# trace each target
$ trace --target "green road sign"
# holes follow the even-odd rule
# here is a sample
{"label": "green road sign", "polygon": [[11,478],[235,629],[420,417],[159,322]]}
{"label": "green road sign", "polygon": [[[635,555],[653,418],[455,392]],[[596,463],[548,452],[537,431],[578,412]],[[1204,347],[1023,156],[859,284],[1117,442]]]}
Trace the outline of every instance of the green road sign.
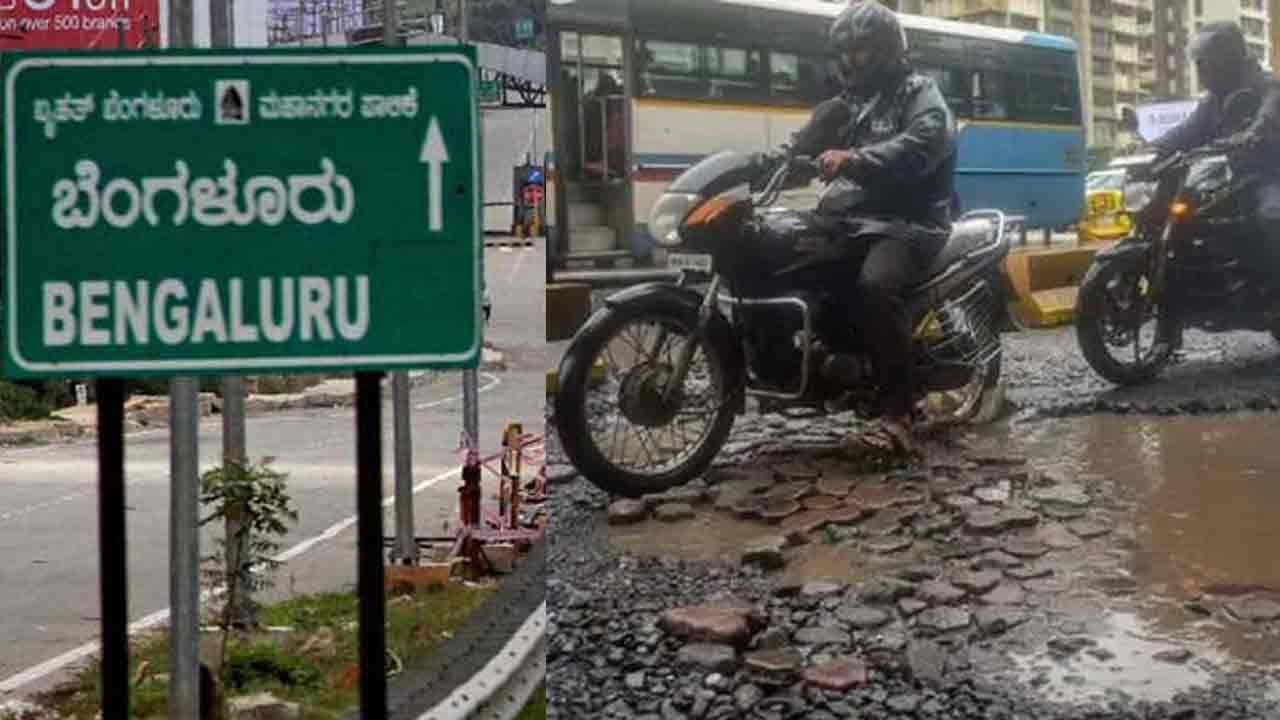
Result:
{"label": "green road sign", "polygon": [[479,90],[478,101],[482,103],[496,103],[501,101],[501,84],[496,80],[482,80],[479,84]]}
{"label": "green road sign", "polygon": [[476,367],[481,347],[480,173],[474,47],[404,49],[85,53],[28,53],[2,56],[6,219],[3,232],[3,374],[13,377],[106,376]]}
{"label": "green road sign", "polygon": [[515,21],[515,36],[516,40],[528,40],[533,39],[535,32],[535,26],[532,18],[523,18]]}

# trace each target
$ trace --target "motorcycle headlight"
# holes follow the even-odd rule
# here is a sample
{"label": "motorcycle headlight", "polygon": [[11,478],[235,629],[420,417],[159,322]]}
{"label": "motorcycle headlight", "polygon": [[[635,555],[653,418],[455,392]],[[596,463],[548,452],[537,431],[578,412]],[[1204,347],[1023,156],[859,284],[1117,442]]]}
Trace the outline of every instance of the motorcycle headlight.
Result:
{"label": "motorcycle headlight", "polygon": [[649,229],[658,245],[666,247],[678,246],[682,241],[678,232],[679,225],[698,202],[699,196],[690,194],[666,193],[661,196],[652,208],[649,219]]}
{"label": "motorcycle headlight", "polygon": [[1156,182],[1131,182],[1126,184],[1123,191],[1124,199],[1124,207],[1127,212],[1134,213],[1140,212],[1152,201],[1156,188]]}

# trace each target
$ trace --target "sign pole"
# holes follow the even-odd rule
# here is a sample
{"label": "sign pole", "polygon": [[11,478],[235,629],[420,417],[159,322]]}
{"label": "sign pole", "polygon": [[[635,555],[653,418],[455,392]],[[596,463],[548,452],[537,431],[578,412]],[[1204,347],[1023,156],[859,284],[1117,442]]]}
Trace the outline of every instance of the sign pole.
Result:
{"label": "sign pole", "polygon": [[395,503],[396,537],[393,559],[407,565],[416,565],[419,559],[419,551],[415,538],[415,528],[413,503],[412,442],[410,419],[410,384],[407,372],[399,371],[392,374],[392,397],[394,429]]}
{"label": "sign pole", "polygon": [[[221,378],[223,466],[247,465],[245,414],[245,384],[243,376],[229,375]],[[244,507],[229,507],[224,522],[226,543],[224,562],[228,570],[238,568],[242,558],[247,555],[250,539],[243,529]],[[234,18],[232,0],[210,0],[211,46],[216,47],[234,47]],[[249,594],[244,586],[243,578],[237,573],[228,576],[228,599],[235,598],[228,614],[233,623],[248,623],[253,620],[250,609]]]}
{"label": "sign pole", "polygon": [[184,377],[171,380],[170,429],[171,433],[170,576],[170,712],[173,717],[199,717],[199,566],[198,383],[195,378]]}
{"label": "sign pole", "polygon": [[358,372],[356,376],[356,412],[357,492],[359,627],[360,689],[362,718],[385,718],[387,714],[385,663],[385,610],[384,569],[382,555],[383,530],[382,525],[381,385],[382,372]]}
{"label": "sign pole", "polygon": [[[174,377],[170,383],[170,458],[171,462],[170,549],[170,708],[178,717],[197,717],[199,710],[199,662],[198,513],[198,383],[193,377]],[[191,0],[173,0],[170,4],[170,47],[190,47],[193,43],[194,18]]]}
{"label": "sign pole", "polygon": [[[412,437],[410,423],[410,383],[407,371],[397,371],[392,374],[392,398],[394,437],[395,507],[396,535],[392,558],[406,565],[416,565],[419,557],[414,528],[412,456]],[[383,7],[383,43],[388,47],[399,47],[397,7],[395,2],[387,1]]]}
{"label": "sign pole", "polygon": [[[464,430],[471,448],[479,448],[478,411],[478,370],[474,368],[465,368],[463,372],[463,382]],[[469,42],[469,29],[467,21],[467,9],[466,0],[458,0],[460,20],[460,42],[465,43]],[[484,284],[482,275],[481,290]]]}
{"label": "sign pole", "polygon": [[101,623],[102,629],[102,668],[101,672],[103,720],[127,720],[129,713],[127,569],[124,464],[124,380],[112,378],[97,380],[96,396],[97,402],[99,481],[99,536]]}

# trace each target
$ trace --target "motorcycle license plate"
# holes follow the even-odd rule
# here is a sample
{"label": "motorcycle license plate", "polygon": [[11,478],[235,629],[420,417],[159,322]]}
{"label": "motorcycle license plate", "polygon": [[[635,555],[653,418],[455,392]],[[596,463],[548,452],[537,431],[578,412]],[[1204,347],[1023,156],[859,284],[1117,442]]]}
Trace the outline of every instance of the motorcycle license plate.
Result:
{"label": "motorcycle license plate", "polygon": [[708,254],[672,253],[668,255],[668,263],[669,267],[676,270],[689,271],[694,271],[708,273],[712,272],[712,257]]}

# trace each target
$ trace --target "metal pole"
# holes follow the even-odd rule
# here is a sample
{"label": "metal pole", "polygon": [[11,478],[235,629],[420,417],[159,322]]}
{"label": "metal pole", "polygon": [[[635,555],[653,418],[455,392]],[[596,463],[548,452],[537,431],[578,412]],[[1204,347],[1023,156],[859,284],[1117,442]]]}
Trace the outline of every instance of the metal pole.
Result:
{"label": "metal pole", "polygon": [[129,716],[128,619],[124,461],[124,381],[119,379],[98,379],[96,389],[98,438],[99,482],[99,542],[102,660],[101,671],[103,720],[126,720]]}
{"label": "metal pole", "polygon": [[464,382],[464,430],[470,440],[477,448],[479,443],[478,394],[478,371],[474,369],[465,369],[463,378]]}
{"label": "metal pole", "polygon": [[[464,430],[470,442],[478,449],[479,444],[478,415],[478,371],[472,368],[463,370],[464,399]],[[460,20],[460,42],[465,43],[469,42],[469,31],[467,17],[467,7],[466,0],[458,0]]]}
{"label": "metal pole", "polygon": [[193,12],[191,0],[171,0],[169,4],[169,43],[171,47],[180,48],[187,48],[193,46]]}
{"label": "metal pole", "polygon": [[[248,464],[245,418],[245,380],[238,376],[227,376],[222,381],[222,436],[224,469],[234,465],[244,466]],[[228,602],[234,602],[228,613],[233,624],[248,624],[253,620],[250,610],[249,594],[239,573],[233,571],[240,567],[241,559],[246,556],[250,539],[247,533],[243,534],[243,507],[229,507],[224,522],[226,542],[224,560],[225,566],[229,573],[228,582],[235,585],[234,593],[228,592]]]}
{"label": "metal pole", "polygon": [[410,427],[410,393],[408,373],[397,372],[392,375],[392,396],[394,419],[395,506],[396,540],[392,558],[407,565],[416,565],[419,559],[419,550],[416,542],[413,501],[412,442]]}
{"label": "metal pole", "polygon": [[[392,554],[392,559],[408,565],[417,564],[419,553],[415,538],[415,528],[413,507],[412,440],[410,425],[410,384],[407,371],[392,373],[392,395],[394,438],[395,502],[396,541]],[[397,47],[401,43],[398,34],[398,14],[395,0],[384,0],[383,11],[383,43],[388,47]]]}
{"label": "metal pole", "polygon": [[170,385],[171,471],[170,538],[170,713],[175,717],[199,717],[199,583],[198,572],[199,554],[198,401],[198,381],[193,378],[174,378]]}
{"label": "metal pole", "polygon": [[396,4],[396,0],[383,0],[383,37],[384,45],[391,47],[399,46],[398,29],[398,16]]}
{"label": "metal pole", "polygon": [[[198,455],[197,451],[198,407],[198,383],[189,377],[171,380],[170,390],[171,450],[170,566],[170,709],[175,716],[197,717],[199,713],[198,600]],[[169,44],[176,49],[193,46],[194,21],[192,0],[172,0],[169,4]],[[118,581],[123,582],[125,577],[122,573]]]}
{"label": "metal pole", "polygon": [[383,530],[382,525],[381,372],[362,372],[356,374],[357,506],[360,682],[361,716],[370,719],[387,717],[384,626],[385,620],[384,569],[382,557]]}
{"label": "metal pole", "polygon": [[210,0],[209,4],[210,34],[211,47],[231,47],[231,42],[229,37],[230,21],[230,10],[229,6],[230,0]]}
{"label": "metal pole", "polygon": [[[243,536],[242,508],[229,507],[224,522],[226,543],[224,561],[228,574],[228,583],[234,585],[234,592],[229,586],[228,601],[234,603],[227,611],[232,624],[250,624],[253,619],[250,612],[249,594],[239,573],[235,572],[246,554],[250,539],[247,535]],[[222,436],[224,468],[234,465],[247,465],[247,460],[244,398],[245,392],[244,378],[238,376],[227,376],[222,379]],[[210,0],[211,46],[216,47],[233,47],[233,0]]]}

